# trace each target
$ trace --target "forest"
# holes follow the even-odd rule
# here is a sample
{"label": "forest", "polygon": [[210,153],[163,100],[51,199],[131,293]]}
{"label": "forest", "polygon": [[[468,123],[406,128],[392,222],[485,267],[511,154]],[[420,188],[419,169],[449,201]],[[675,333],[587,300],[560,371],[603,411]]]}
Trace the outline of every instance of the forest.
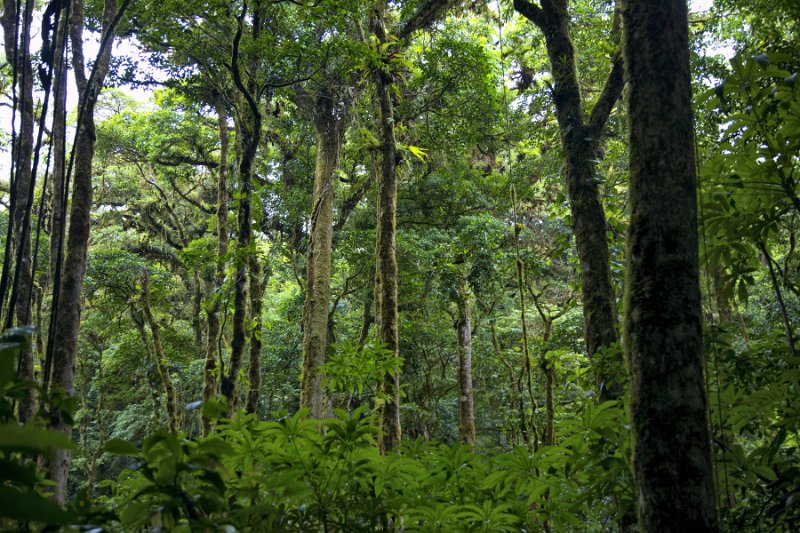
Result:
{"label": "forest", "polygon": [[800,2],[781,0],[3,0],[0,81],[0,229],[3,256],[0,301],[0,531],[649,532],[800,531],[800,365],[794,327],[800,320]]}

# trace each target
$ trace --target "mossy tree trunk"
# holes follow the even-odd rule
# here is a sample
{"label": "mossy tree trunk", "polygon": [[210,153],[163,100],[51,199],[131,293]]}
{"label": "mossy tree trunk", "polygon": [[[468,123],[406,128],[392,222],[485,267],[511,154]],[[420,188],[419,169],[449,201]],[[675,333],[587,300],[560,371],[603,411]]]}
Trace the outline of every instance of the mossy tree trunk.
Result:
{"label": "mossy tree trunk", "polygon": [[694,162],[688,38],[687,6],[685,0],[629,0],[623,10],[624,26],[625,79],[629,89],[628,110],[630,125],[630,196],[631,214],[628,238],[625,301],[625,344],[630,370],[631,415],[640,530],[646,532],[719,531],[704,383],[701,301],[699,273],[695,166]]}
{"label": "mossy tree trunk", "polygon": [[300,99],[301,107],[313,120],[316,132],[316,165],[311,214],[306,277],[306,293],[302,317],[303,339],[303,358],[301,374],[301,407],[309,408],[313,418],[324,418],[329,414],[330,402],[322,386],[322,376],[320,367],[324,364],[328,342],[328,325],[332,260],[333,216],[333,203],[335,192],[335,173],[338,168],[344,124],[344,117],[334,95],[323,89],[320,94],[313,96],[303,94]]}
{"label": "mossy tree trunk", "polygon": [[475,442],[476,436],[472,379],[472,315],[470,290],[466,274],[462,273],[458,275],[457,298],[457,317],[455,325],[458,341],[458,382],[459,386],[458,409],[459,433],[461,442],[472,446]]}
{"label": "mossy tree trunk", "polygon": [[[31,319],[29,293],[32,282],[30,226],[30,211],[33,200],[30,189],[32,177],[31,159],[33,150],[34,120],[33,83],[33,73],[30,50],[33,2],[16,2],[12,0],[4,0],[3,11],[0,21],[4,34],[4,48],[7,61],[16,63],[16,107],[12,110],[17,118],[12,161],[14,175],[11,208],[12,241],[6,244],[6,254],[13,254],[15,260],[6,262],[7,267],[13,264],[13,269],[4,269],[2,283],[3,287],[2,296],[7,296],[6,287],[11,289],[13,307],[6,310],[6,324],[28,325]],[[27,380],[34,380],[33,351],[27,347],[19,356],[18,376]],[[24,422],[33,416],[35,409],[35,398],[32,388],[19,400],[18,417],[20,422]]]}
{"label": "mossy tree trunk", "polygon": [[266,280],[257,254],[253,253],[249,258],[250,264],[249,274],[251,327],[250,336],[248,373],[249,385],[246,403],[246,412],[251,413],[257,412],[261,395],[262,379],[261,373],[262,365],[262,358],[261,353],[263,345],[262,336],[262,327],[263,323],[262,312],[262,301]]}
{"label": "mossy tree trunk", "polygon": [[[377,207],[375,301],[376,307],[375,322],[378,342],[395,357],[399,356],[398,315],[398,290],[396,248],[397,170],[398,159],[395,132],[394,104],[392,100],[391,85],[395,82],[389,64],[372,69],[379,110],[381,153],[381,163],[377,176]],[[382,428],[380,446],[382,451],[389,451],[398,446],[401,438],[400,409],[400,377],[398,372],[391,372],[385,376],[382,388],[386,398],[379,412]],[[381,46],[388,42],[381,10],[376,10],[371,17],[372,30]]]}
{"label": "mossy tree trunk", "polygon": [[[214,275],[212,283],[212,294],[207,310],[203,398],[206,403],[219,393],[219,351],[220,321],[219,316],[223,301],[222,291],[225,279],[226,258],[228,251],[228,174],[230,137],[228,130],[228,115],[222,97],[219,95],[215,104],[217,115],[218,132],[220,143],[220,150],[217,183],[217,208],[216,213],[217,235],[216,252],[217,256]],[[211,429],[211,421],[203,419],[203,433],[208,434]]]}
{"label": "mossy tree trunk", "polygon": [[[73,0],[69,24],[69,31],[72,48],[72,65],[82,110],[74,152],[72,200],[65,258],[53,342],[53,356],[52,386],[61,388],[69,395],[73,394],[74,370],[81,311],[81,294],[85,275],[92,203],[92,167],[96,140],[94,116],[95,105],[110,64],[113,37],[108,38],[107,45],[96,59],[95,74],[92,87],[86,76],[83,48],[83,33],[85,16],[83,0]],[[54,499],[62,503],[66,496],[69,462],[68,450],[55,450],[49,465],[49,477],[54,483]],[[114,31],[113,25],[118,9],[116,0],[105,0],[102,20],[104,36]],[[71,428],[59,415],[51,421],[51,427],[66,434]]]}
{"label": "mossy tree trunk", "polygon": [[229,409],[234,409],[238,406],[239,396],[239,374],[243,365],[244,354],[248,340],[249,278],[249,256],[254,254],[251,223],[252,183],[255,161],[262,134],[263,116],[257,100],[260,96],[254,77],[258,69],[258,58],[252,54],[247,57],[250,76],[247,80],[242,76],[240,47],[245,19],[249,15],[252,19],[252,39],[257,42],[264,22],[264,5],[257,2],[251,13],[247,12],[246,2],[237,20],[237,28],[233,41],[231,65],[231,72],[237,92],[235,118],[238,128],[239,137],[238,200],[238,212],[236,252],[233,259],[235,268],[234,279],[234,311],[232,328],[231,354],[226,376],[222,376],[221,393],[227,397]]}
{"label": "mossy tree trunk", "polygon": [[[140,275],[141,288],[140,305],[143,312],[145,322],[150,329],[152,338],[153,348],[152,354],[155,360],[165,393],[167,408],[168,428],[173,433],[177,433],[179,426],[179,421],[176,400],[176,391],[171,378],[166,356],[161,339],[161,333],[160,326],[153,315],[150,303],[149,274],[146,268],[142,268]],[[145,336],[142,341],[147,341]]]}
{"label": "mossy tree trunk", "polygon": [[624,367],[621,355],[608,362],[595,355],[604,348],[618,342],[616,300],[611,278],[606,230],[607,224],[596,181],[597,171],[596,165],[601,137],[609,116],[623,89],[622,64],[619,58],[614,61],[605,85],[590,115],[586,117],[577,73],[574,47],[571,39],[568,0],[541,0],[540,6],[525,0],[514,0],[515,9],[538,27],[544,36],[554,82],[552,93],[566,161],[566,178],[573,230],[580,263],[584,317],[584,336],[587,353],[593,362],[598,394],[601,401],[618,398],[624,390],[624,380],[621,371]]}

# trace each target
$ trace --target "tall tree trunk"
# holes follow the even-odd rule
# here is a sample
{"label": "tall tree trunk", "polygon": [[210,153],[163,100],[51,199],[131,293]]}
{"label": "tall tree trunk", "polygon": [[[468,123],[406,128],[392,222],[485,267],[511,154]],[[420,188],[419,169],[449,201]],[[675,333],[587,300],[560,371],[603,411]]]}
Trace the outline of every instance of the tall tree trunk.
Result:
{"label": "tall tree trunk", "polygon": [[262,378],[261,374],[262,362],[261,352],[263,344],[262,339],[262,303],[264,288],[266,284],[260,262],[256,253],[250,255],[250,278],[249,282],[250,288],[250,311],[251,321],[249,369],[248,367],[249,386],[246,407],[248,413],[257,413],[262,387]]}
{"label": "tall tree trunk", "polygon": [[540,7],[526,0],[514,0],[514,8],[538,27],[544,35],[553,79],[553,96],[566,162],[566,177],[573,231],[580,262],[584,316],[584,334],[587,353],[592,358],[599,397],[601,401],[618,398],[624,390],[624,378],[621,373],[624,366],[621,356],[607,362],[594,355],[599,351],[617,342],[617,322],[616,301],[611,279],[606,231],[607,225],[596,182],[596,167],[600,138],[610,113],[622,90],[622,65],[618,58],[614,63],[605,86],[588,119],[584,115],[583,103],[576,69],[575,52],[570,35],[568,0],[542,0]]}
{"label": "tall tree trunk", "polygon": [[687,3],[683,0],[629,0],[624,9],[625,78],[629,88],[628,107],[630,126],[630,196],[631,214],[628,238],[625,317],[625,343],[631,375],[631,414],[640,530],[647,532],[719,531],[703,371],[703,351],[697,227],[696,183],[694,161],[688,40]]}
{"label": "tall tree trunk", "polygon": [[[540,367],[544,373],[545,381],[545,427],[544,446],[555,446],[555,414],[554,397],[555,375],[555,361],[549,360],[542,354],[540,363]],[[552,329],[553,318],[544,314],[540,310],[540,315],[543,320],[543,325],[542,344],[546,346],[550,340]]]}
{"label": "tall tree trunk", "polygon": [[202,290],[202,285],[200,273],[196,268],[192,273],[192,324],[194,335],[194,345],[197,350],[201,349],[203,345],[203,331],[202,306],[203,295]]}
{"label": "tall tree trunk", "polygon": [[243,118],[239,128],[242,139],[242,150],[239,169],[239,186],[238,231],[236,244],[234,290],[234,310],[232,328],[231,354],[226,376],[222,376],[221,393],[227,397],[230,408],[235,409],[238,403],[239,394],[238,385],[247,341],[248,293],[248,257],[251,252],[252,237],[251,220],[252,181],[253,166],[258,145],[257,137],[261,134],[256,132],[252,124],[243,124],[249,119]]}
{"label": "tall tree trunk", "polygon": [[129,311],[133,323],[139,335],[145,354],[144,362],[147,369],[145,374],[150,390],[153,407],[150,430],[153,431],[161,427],[161,398],[159,390],[160,375],[158,380],[153,379],[152,364],[157,365],[156,359],[145,329],[145,319],[142,315],[141,311],[131,302],[129,306]]}
{"label": "tall tree trunk", "polygon": [[316,130],[316,169],[312,203],[306,281],[306,295],[303,310],[303,363],[301,379],[301,407],[310,408],[312,417],[321,418],[326,417],[330,408],[329,401],[323,389],[320,368],[324,362],[328,343],[328,324],[332,260],[333,204],[335,185],[335,172],[338,167],[342,140],[343,117],[337,116],[336,103],[329,94],[322,93],[315,98],[312,111]]}
{"label": "tall tree trunk", "polygon": [[[108,37],[107,45],[96,59],[95,74],[91,88],[86,77],[83,49],[84,7],[83,0],[73,0],[69,26],[74,74],[81,101],[82,112],[74,148],[73,187],[67,250],[60,290],[60,295],[54,332],[52,385],[61,388],[71,395],[73,391],[74,370],[81,311],[81,293],[85,274],[92,202],[92,166],[96,139],[94,117],[95,104],[110,64],[113,36]],[[54,484],[54,499],[62,503],[66,496],[69,455],[66,450],[56,450],[50,463],[49,474]],[[113,22],[117,14],[117,0],[105,0],[103,16],[103,36],[113,32]],[[66,434],[70,426],[57,414],[51,424],[53,428]]]}
{"label": "tall tree trunk", "polygon": [[[381,166],[378,177],[376,264],[375,293],[377,338],[382,347],[392,353],[394,357],[399,357],[398,314],[398,290],[396,250],[397,156],[395,132],[395,118],[390,86],[393,82],[391,67],[385,68],[374,68],[373,74],[380,111]],[[383,384],[383,391],[387,398],[380,411],[382,426],[380,445],[383,452],[389,451],[398,446],[401,438],[400,409],[400,380],[399,371],[386,374]],[[381,11],[374,11],[371,20],[372,30],[381,45],[388,42]]]}
{"label": "tall tree trunk", "polygon": [[[239,394],[238,385],[247,339],[248,290],[248,258],[252,251],[251,205],[252,197],[252,180],[256,156],[261,139],[263,118],[257,99],[259,97],[255,79],[258,64],[256,56],[251,54],[248,59],[248,71],[250,75],[246,84],[242,76],[240,66],[240,49],[244,20],[248,16],[246,1],[237,20],[237,30],[233,40],[231,71],[234,83],[238,92],[236,120],[240,137],[239,184],[239,195],[237,250],[234,261],[236,267],[234,283],[234,312],[232,330],[231,354],[227,375],[222,377],[221,392],[227,397],[230,410],[238,406]],[[256,41],[260,35],[264,7],[260,2],[256,2],[252,12],[252,37]]]}
{"label": "tall tree trunk", "polygon": [[[218,125],[220,144],[219,168],[218,172],[216,221],[217,225],[217,244],[216,249],[217,255],[211,302],[207,311],[207,325],[204,373],[203,402],[207,402],[219,393],[219,346],[220,324],[219,315],[223,300],[221,292],[224,286],[226,263],[225,258],[228,252],[228,186],[227,182],[228,172],[228,160],[230,140],[228,129],[227,113],[221,95],[215,103],[218,120]],[[203,419],[203,433],[208,434],[211,429],[211,421]]]}
{"label": "tall tree trunk", "polygon": [[140,303],[144,316],[146,322],[151,331],[153,346],[153,353],[155,360],[165,393],[167,405],[168,426],[171,433],[177,433],[179,426],[178,415],[176,401],[176,392],[171,379],[166,357],[161,340],[160,326],[155,319],[150,306],[149,274],[146,268],[142,268],[140,276],[141,288]]}
{"label": "tall tree trunk", "polygon": [[67,40],[68,22],[67,17],[62,17],[57,32],[54,62],[53,87],[54,98],[52,142],[52,152],[53,156],[50,232],[50,262],[49,267],[51,287],[56,285],[56,274],[59,251],[64,233],[63,221],[65,217],[64,192],[66,165],[66,132],[67,68],[64,48]]}
{"label": "tall tree trunk", "polygon": [[[9,62],[16,62],[16,87],[17,97],[16,108],[12,110],[19,118],[13,151],[14,159],[12,163],[14,171],[12,225],[11,242],[6,242],[6,254],[17,259],[6,263],[7,266],[14,265],[13,269],[4,268],[2,297],[7,295],[5,290],[12,282],[11,293],[17,298],[12,307],[6,310],[6,324],[12,324],[12,319],[18,325],[28,325],[30,318],[30,302],[27,297],[32,283],[30,227],[26,228],[25,219],[30,216],[30,210],[33,199],[30,193],[32,175],[31,160],[33,148],[34,120],[33,89],[33,74],[30,51],[33,1],[16,2],[12,0],[4,0],[3,11],[0,22],[3,28],[5,55]],[[17,374],[25,380],[34,380],[33,349],[27,348],[20,353]],[[34,390],[30,389],[20,401],[18,407],[18,420],[24,422],[33,416],[35,409]],[[18,18],[17,7],[22,8]]]}
{"label": "tall tree trunk", "polygon": [[466,276],[461,274],[458,281],[458,294],[457,299],[458,317],[455,325],[458,339],[458,376],[459,388],[458,409],[459,433],[461,442],[471,445],[475,444],[476,432],[474,414],[474,409],[472,379],[472,329],[470,291]]}

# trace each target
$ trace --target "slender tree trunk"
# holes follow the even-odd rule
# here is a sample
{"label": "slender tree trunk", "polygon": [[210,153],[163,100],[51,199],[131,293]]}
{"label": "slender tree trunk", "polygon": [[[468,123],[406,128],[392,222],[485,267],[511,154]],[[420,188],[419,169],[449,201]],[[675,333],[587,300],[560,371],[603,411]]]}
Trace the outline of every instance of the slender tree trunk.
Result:
{"label": "slender tree trunk", "polygon": [[640,530],[646,532],[719,531],[703,370],[702,314],[699,282],[696,189],[694,162],[688,39],[687,3],[683,0],[628,0],[624,9],[624,48],[630,130],[630,195],[631,215],[628,239],[626,289],[625,342],[631,376],[631,415]]}
{"label": "slender tree trunk", "polygon": [[242,139],[242,151],[239,170],[239,191],[238,232],[234,262],[236,266],[234,282],[234,310],[232,328],[231,354],[226,376],[222,377],[221,391],[227,398],[230,409],[235,409],[238,404],[239,394],[238,385],[247,341],[248,303],[248,257],[251,253],[252,235],[251,222],[252,178],[253,166],[259,140],[255,137],[259,136],[252,124],[240,124],[240,132]]}
{"label": "slender tree trunk", "polygon": [[[398,313],[398,293],[396,245],[397,175],[398,156],[396,148],[394,107],[391,94],[392,73],[376,68],[373,72],[380,111],[381,167],[378,176],[377,224],[375,297],[376,307],[376,329],[378,341],[384,348],[399,358]],[[400,409],[400,378],[398,371],[384,376],[383,391],[387,398],[380,411],[383,431],[380,440],[381,450],[387,452],[398,446],[401,438]],[[371,19],[372,29],[381,44],[388,42],[381,12],[375,11]]]}
{"label": "slender tree trunk", "polygon": [[[211,300],[207,313],[207,321],[206,346],[204,372],[203,402],[207,402],[219,393],[219,345],[220,325],[219,314],[223,299],[221,292],[224,286],[226,263],[225,258],[228,252],[228,186],[227,182],[228,172],[228,160],[230,140],[228,129],[227,115],[222,98],[218,97],[216,104],[220,145],[220,149],[218,177],[216,221],[217,225],[217,244],[216,249],[217,255]],[[203,434],[208,434],[211,429],[211,421],[203,419]]]}
{"label": "slender tree trunk", "polygon": [[147,369],[145,373],[150,389],[153,406],[153,411],[151,421],[151,431],[154,431],[161,426],[161,401],[159,389],[160,375],[158,380],[153,380],[153,376],[151,363],[157,365],[155,356],[145,329],[145,320],[140,311],[136,306],[131,303],[129,310],[134,326],[138,333],[144,349],[145,357],[144,361]]}
{"label": "slender tree trunk", "polygon": [[460,441],[466,444],[474,445],[476,436],[472,380],[472,329],[470,291],[466,276],[461,275],[459,280],[457,304],[458,310],[458,318],[456,322],[456,326],[458,341],[458,377],[459,387],[458,414]]}
{"label": "slender tree trunk", "polygon": [[50,223],[50,262],[49,267],[51,287],[57,285],[55,280],[59,251],[64,233],[64,228],[62,222],[64,218],[64,192],[66,165],[66,122],[67,74],[68,70],[64,48],[67,40],[68,22],[66,17],[62,17],[58,29],[55,51],[53,81],[54,105],[53,109],[52,154],[53,165],[52,172],[51,218]]}
{"label": "slender tree trunk", "polygon": [[362,323],[356,347],[360,353],[366,343],[371,325],[375,322],[374,307],[374,287],[368,287],[364,303],[362,314]]}
{"label": "slender tree trunk", "polygon": [[584,314],[584,335],[587,352],[593,363],[599,399],[603,401],[618,398],[624,390],[623,362],[620,354],[607,361],[594,354],[618,341],[616,301],[611,278],[606,230],[607,225],[596,182],[597,171],[595,162],[598,157],[600,137],[610,113],[622,90],[622,65],[618,60],[614,62],[606,84],[588,119],[584,117],[583,103],[577,76],[574,47],[570,38],[568,0],[541,0],[541,7],[524,0],[514,0],[515,9],[541,29],[544,36],[554,82],[552,91],[566,162],[566,177],[573,229],[581,270],[582,293]]}
{"label": "slender tree trunk", "polygon": [[759,242],[758,246],[762,253],[767,264],[773,288],[784,325],[784,334],[786,338],[787,347],[790,357],[795,358],[796,356],[795,342],[793,328],[784,301],[774,267],[774,261],[770,254],[764,242]]}
{"label": "slender tree trunk", "polygon": [[[490,323],[490,328],[494,352],[497,359],[503,363],[508,372],[509,381],[512,385],[511,407],[516,408],[518,413],[520,434],[524,442],[528,445],[529,440],[522,389],[519,379],[514,378],[519,374],[511,363],[503,356],[502,347],[497,332],[496,324],[493,319]],[[513,443],[518,442],[516,429],[512,426],[510,438]]]}
{"label": "slender tree trunk", "polygon": [[[238,91],[238,112],[236,116],[239,128],[241,151],[239,165],[239,198],[237,251],[234,261],[236,267],[234,283],[234,311],[232,331],[231,355],[227,375],[222,377],[221,392],[227,397],[229,409],[236,409],[239,399],[239,376],[242,366],[247,337],[248,291],[248,265],[252,242],[251,213],[253,171],[258,148],[261,140],[263,117],[257,100],[259,97],[255,79],[257,68],[256,55],[249,55],[249,72],[251,77],[245,83],[240,68],[240,48],[244,19],[247,14],[247,2],[238,18],[237,30],[234,38],[231,65],[231,71],[234,83]],[[264,5],[257,1],[250,15],[252,19],[252,36],[254,40],[258,39],[261,29]]]}
{"label": "slender tree trunk", "polygon": [[330,401],[323,389],[320,368],[324,362],[328,343],[328,324],[332,260],[333,204],[335,185],[335,172],[338,167],[342,138],[342,118],[336,116],[335,101],[327,94],[322,94],[315,99],[313,113],[317,139],[316,170],[312,204],[306,280],[306,296],[303,309],[303,365],[301,379],[301,407],[310,408],[312,418],[322,418],[328,415]]}
{"label": "slender tree trunk", "polygon": [[[33,73],[30,52],[33,1],[20,2],[21,14],[17,19],[17,3],[13,0],[4,0],[3,11],[0,22],[3,28],[5,55],[9,62],[16,60],[17,72],[16,87],[17,97],[16,108],[12,110],[19,118],[13,152],[14,181],[11,193],[14,197],[12,219],[13,227],[12,242],[6,242],[7,253],[16,258],[13,270],[4,270],[4,284],[13,283],[11,293],[17,296],[13,308],[5,310],[8,324],[12,315],[17,325],[27,325],[30,320],[30,303],[27,298],[32,281],[30,230],[24,227],[25,217],[29,216],[32,200],[30,190],[32,176],[31,161],[33,146],[34,123],[33,94]],[[34,380],[33,349],[27,348],[19,354],[17,374],[25,380]],[[18,403],[18,419],[22,424],[33,416],[35,409],[35,392],[31,388]]]}
{"label": "slender tree trunk", "polygon": [[[520,314],[520,323],[522,332],[521,367],[522,371],[517,380],[517,385],[520,391],[524,389],[521,381],[525,380],[525,387],[530,405],[530,412],[529,421],[531,430],[529,435],[530,439],[525,443],[535,452],[539,447],[539,431],[534,418],[539,405],[533,392],[531,360],[529,349],[529,342],[527,326],[525,292],[527,284],[527,278],[524,265],[520,256],[519,241],[519,235],[521,228],[520,224],[515,224],[514,231],[515,256]],[[520,412],[525,413],[523,396],[520,395]],[[512,201],[515,211],[517,203],[515,191],[512,191]],[[522,415],[527,418],[526,414]]]}
{"label": "slender tree trunk", "polygon": [[262,358],[261,354],[262,348],[262,303],[264,288],[266,283],[257,254],[250,255],[250,314],[251,318],[250,351],[248,374],[249,380],[249,387],[246,405],[247,413],[253,413],[257,412],[261,393],[262,383],[261,371],[262,367]]}
{"label": "slender tree trunk", "polygon": [[199,271],[195,269],[192,273],[192,324],[194,335],[194,346],[199,350],[203,345],[203,331],[202,306],[203,295],[202,292],[202,284]]}
{"label": "slender tree trunk", "polygon": [[[69,232],[54,335],[52,385],[63,389],[68,394],[73,394],[74,370],[81,311],[81,295],[85,272],[92,202],[92,166],[96,139],[94,117],[95,104],[110,64],[113,37],[109,38],[108,45],[97,59],[94,86],[90,88],[86,77],[83,50],[84,0],[73,0],[69,26],[72,46],[73,68],[83,110],[82,119],[78,125],[78,133],[74,150],[73,185]],[[50,463],[49,473],[54,485],[54,500],[63,502],[66,496],[69,455],[66,450],[56,450]],[[103,16],[103,35],[107,34],[117,13],[117,4],[115,0],[105,0]],[[51,424],[53,428],[66,434],[70,426],[57,414]]]}
{"label": "slender tree trunk", "polygon": [[171,379],[166,357],[161,340],[160,326],[155,319],[150,306],[149,275],[147,269],[143,268],[140,275],[141,287],[140,303],[144,316],[146,322],[151,331],[153,346],[153,353],[165,393],[167,405],[168,424],[169,430],[173,433],[177,433],[179,426],[179,422],[176,401],[176,392]]}

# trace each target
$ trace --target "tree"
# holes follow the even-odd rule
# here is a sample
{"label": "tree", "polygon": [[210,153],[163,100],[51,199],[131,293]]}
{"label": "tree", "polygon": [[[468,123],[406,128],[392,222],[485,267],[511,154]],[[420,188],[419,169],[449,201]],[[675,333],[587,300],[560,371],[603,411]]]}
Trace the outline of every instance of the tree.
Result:
{"label": "tree", "polygon": [[[570,33],[569,0],[542,0],[540,6],[526,0],[514,0],[515,9],[540,29],[544,36],[553,80],[552,92],[566,165],[566,179],[576,246],[580,260],[586,349],[590,358],[598,358],[596,354],[618,341],[616,300],[611,280],[608,245],[606,239],[607,222],[598,193],[596,162],[601,144],[602,134],[611,112],[622,91],[622,61],[618,54],[612,58],[612,65],[605,84],[590,114],[586,117],[576,66],[575,52]],[[598,393],[601,400],[613,399],[622,395],[624,380],[620,374],[621,360],[603,361],[595,360],[595,369]]]}
{"label": "tree", "polygon": [[[322,386],[320,368],[324,362],[329,343],[329,312],[332,264],[334,217],[333,209],[336,183],[336,173],[339,168],[342,144],[349,108],[352,102],[352,87],[348,82],[346,73],[328,71],[321,82],[322,87],[313,96],[300,89],[297,100],[304,112],[313,121],[316,134],[316,166],[311,209],[306,278],[306,292],[303,310],[303,359],[301,381],[301,406],[310,407],[312,417],[323,418],[330,412],[330,406]],[[332,65],[324,65],[327,71]]]}
{"label": "tree", "polygon": [[[124,0],[119,7],[115,0],[105,0],[102,18],[102,45],[90,76],[86,76],[83,46],[83,34],[85,23],[84,4],[82,0],[74,0],[71,10],[69,23],[73,70],[80,97],[80,108],[73,159],[73,183],[69,230],[62,279],[54,288],[54,295],[58,294],[58,301],[54,304],[55,328],[47,349],[52,351],[52,384],[71,395],[74,384],[74,369],[80,323],[82,290],[85,273],[92,203],[92,168],[96,138],[94,112],[99,91],[109,70],[114,33],[121,14],[129,1]],[[63,502],[66,495],[69,456],[67,450],[59,449],[55,453],[50,465],[50,478],[55,484],[55,500]],[[68,423],[60,416],[56,416],[50,425],[55,429],[65,433],[69,431]]]}
{"label": "tree", "polygon": [[[231,73],[237,93],[234,99],[238,132],[241,138],[239,142],[238,173],[239,188],[237,196],[239,201],[237,225],[237,246],[234,262],[234,309],[231,354],[227,374],[221,378],[221,393],[227,397],[229,406],[233,409],[238,405],[238,382],[248,336],[247,332],[249,276],[250,256],[252,252],[252,183],[256,157],[262,134],[263,115],[259,103],[261,91],[254,76],[259,60],[252,50],[247,54],[241,54],[242,37],[245,27],[245,19],[249,16],[252,20],[251,32],[253,41],[257,42],[265,28],[266,21],[265,4],[256,0],[250,13],[247,1],[242,4],[241,11],[236,20],[236,28],[232,42]],[[241,61],[248,65],[249,78],[243,78]]]}
{"label": "tree", "polygon": [[[14,324],[27,325],[31,318],[31,304],[28,296],[32,287],[32,262],[30,227],[35,180],[31,160],[34,148],[34,129],[35,123],[33,93],[34,82],[30,48],[31,42],[33,15],[33,2],[23,3],[5,0],[0,21],[4,35],[4,48],[6,60],[12,65],[12,79],[14,98],[12,104],[12,125],[19,129],[12,132],[12,156],[10,217],[6,239],[5,257],[0,284],[0,309],[4,310],[5,328]],[[22,350],[17,371],[20,376],[30,380],[34,378],[33,351],[29,347]],[[31,389],[20,402],[18,413],[19,420],[23,422],[31,418],[35,408],[35,400]],[[6,310],[6,298],[9,292],[11,299]]]}
{"label": "tree", "polygon": [[631,376],[631,417],[640,526],[643,531],[719,531],[711,455],[703,365],[702,315],[699,276],[696,192],[688,44],[687,6],[682,0],[655,2],[628,0],[624,10],[624,51],[630,127],[630,192],[631,218],[629,230],[625,301],[625,344]]}

